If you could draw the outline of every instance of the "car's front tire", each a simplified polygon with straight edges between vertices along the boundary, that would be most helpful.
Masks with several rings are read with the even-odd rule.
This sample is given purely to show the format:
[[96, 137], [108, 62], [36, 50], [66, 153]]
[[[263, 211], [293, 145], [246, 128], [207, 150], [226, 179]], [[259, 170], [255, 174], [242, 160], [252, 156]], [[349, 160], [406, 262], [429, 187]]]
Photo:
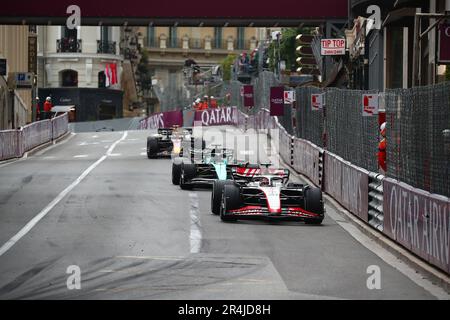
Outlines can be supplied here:
[[308, 220], [307, 219], [306, 224], [312, 224], [317, 225], [321, 224], [323, 220], [324, 210], [324, 206], [322, 196], [322, 191], [318, 188], [307, 188], [305, 191], [305, 210], [306, 210], [313, 213], [318, 214], [322, 217], [320, 218]]
[[213, 189], [211, 195], [211, 212], [216, 215], [220, 215], [220, 209], [222, 198], [222, 196], [225, 185], [233, 185], [233, 181], [228, 180], [222, 181], [224, 180], [215, 180], [213, 184]]
[[225, 185], [224, 187], [222, 205], [220, 212], [220, 217], [222, 221], [227, 222], [232, 222], [237, 221], [236, 217], [232, 215], [224, 214], [229, 210], [239, 209], [242, 205], [242, 201], [239, 187], [235, 185]]

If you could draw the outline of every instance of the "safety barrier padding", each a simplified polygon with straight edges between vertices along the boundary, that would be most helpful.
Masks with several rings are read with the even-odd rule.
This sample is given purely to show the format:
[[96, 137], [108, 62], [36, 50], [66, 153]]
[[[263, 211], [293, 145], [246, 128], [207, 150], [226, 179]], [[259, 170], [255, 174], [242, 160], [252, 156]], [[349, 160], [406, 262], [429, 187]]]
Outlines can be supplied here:
[[318, 187], [322, 187], [323, 165], [323, 150], [310, 142], [299, 138], [294, 138], [293, 143], [293, 166], [294, 170], [306, 176]]
[[443, 270], [450, 274], [450, 199], [446, 197], [430, 193], [423, 190], [414, 188], [409, 185], [390, 178], [383, 179], [383, 204], [384, 220], [383, 233], [395, 241], [433, 265]]
[[18, 157], [20, 156], [21, 148], [21, 139], [19, 139], [20, 131], [16, 130], [6, 130], [4, 131], [0, 131], [0, 160], [5, 160]]
[[344, 207], [363, 221], [368, 222], [368, 190], [369, 172], [353, 165], [349, 162], [329, 152], [324, 152], [324, 191], [335, 199]]

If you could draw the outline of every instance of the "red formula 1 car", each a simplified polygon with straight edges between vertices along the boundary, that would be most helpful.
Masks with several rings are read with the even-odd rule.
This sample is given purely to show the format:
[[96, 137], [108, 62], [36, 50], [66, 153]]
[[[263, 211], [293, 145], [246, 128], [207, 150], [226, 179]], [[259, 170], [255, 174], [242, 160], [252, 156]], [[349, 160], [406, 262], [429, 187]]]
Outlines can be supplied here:
[[303, 221], [308, 224], [321, 224], [324, 218], [324, 206], [321, 189], [302, 184], [288, 183], [290, 171], [286, 169], [256, 168], [257, 167], [246, 168], [236, 168], [233, 177], [232, 181], [229, 180], [221, 186], [222, 192], [219, 206], [214, 206], [214, 201], [217, 202], [218, 194], [216, 194], [216, 199], [212, 200], [213, 213], [220, 214], [222, 221], [231, 221], [257, 219], [276, 220]]

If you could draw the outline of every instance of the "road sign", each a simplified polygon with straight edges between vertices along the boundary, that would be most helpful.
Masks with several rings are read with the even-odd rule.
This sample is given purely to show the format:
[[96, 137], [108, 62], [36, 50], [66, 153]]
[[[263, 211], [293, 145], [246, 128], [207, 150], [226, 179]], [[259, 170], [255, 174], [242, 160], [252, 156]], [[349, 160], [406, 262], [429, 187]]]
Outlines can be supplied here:
[[289, 91], [284, 91], [284, 103], [287, 104], [291, 104], [296, 101], [296, 96], [295, 91], [291, 90]]
[[311, 106], [313, 111], [321, 110], [323, 107], [324, 101], [323, 94], [312, 94], [311, 97]]
[[14, 73], [9, 73], [8, 78], [8, 85], [10, 89], [29, 89], [33, 87], [33, 83], [34, 77], [33, 73], [29, 72], [16, 72]]
[[363, 94], [362, 100], [363, 102], [363, 116], [369, 116], [378, 115], [379, 107], [379, 95], [377, 94]]
[[345, 55], [346, 51], [346, 40], [344, 39], [322, 39], [321, 42], [321, 56], [326, 56]]

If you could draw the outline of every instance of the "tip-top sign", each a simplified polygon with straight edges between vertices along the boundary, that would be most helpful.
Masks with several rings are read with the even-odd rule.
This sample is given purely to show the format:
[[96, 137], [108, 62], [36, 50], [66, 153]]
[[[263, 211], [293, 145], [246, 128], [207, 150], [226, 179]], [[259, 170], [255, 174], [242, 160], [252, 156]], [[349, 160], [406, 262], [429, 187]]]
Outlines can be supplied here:
[[378, 115], [379, 111], [379, 95], [377, 94], [363, 94], [362, 101], [363, 99], [363, 116], [369, 116]]
[[346, 40], [344, 39], [322, 39], [321, 42], [321, 55], [324, 56], [346, 55]]

